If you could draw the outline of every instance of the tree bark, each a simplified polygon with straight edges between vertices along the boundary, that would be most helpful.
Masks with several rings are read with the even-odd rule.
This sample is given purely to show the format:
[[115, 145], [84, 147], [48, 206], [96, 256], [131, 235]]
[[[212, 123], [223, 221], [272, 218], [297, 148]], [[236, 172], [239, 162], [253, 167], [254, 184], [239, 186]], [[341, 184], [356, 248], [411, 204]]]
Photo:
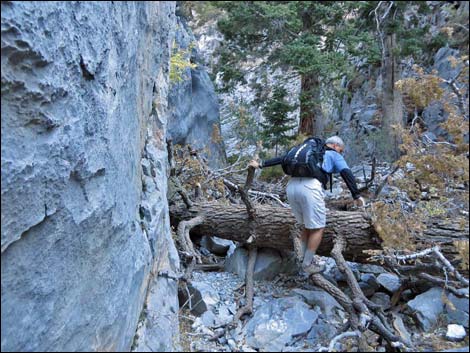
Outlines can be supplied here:
[[[180, 221], [193, 218], [197, 215], [205, 215], [203, 223], [193, 228], [192, 233], [202, 235], [215, 235], [221, 238], [228, 239], [244, 243], [253, 235], [250, 245], [260, 247], [269, 247], [284, 250], [294, 250], [292, 238], [299, 229], [291, 210], [286, 208], [269, 205], [256, 205], [256, 219], [249, 221], [246, 209], [243, 205], [233, 205], [214, 202], [210, 203], [197, 204], [189, 210], [182, 205], [172, 207], [170, 211], [172, 224], [176, 226]], [[376, 250], [381, 249], [381, 242], [373, 226], [365, 213], [356, 211], [343, 211], [329, 210], [327, 214], [327, 224], [322, 242], [317, 252], [321, 255], [330, 255], [335, 234], [344, 235], [348, 243], [343, 255], [347, 260], [360, 262], [370, 257], [363, 250]], [[457, 224], [436, 221], [428, 226], [428, 230], [423, 235], [417, 239], [417, 243], [425, 247], [432, 243], [440, 243], [445, 256], [453, 260], [456, 254], [451, 242], [458, 239], [468, 239], [468, 225], [463, 229]]]
[[383, 127], [389, 140], [388, 142], [391, 148], [390, 157], [394, 159], [399, 156], [399, 144], [400, 142], [398, 136], [394, 131], [392, 125], [403, 126], [403, 106], [401, 96], [398, 90], [395, 89], [395, 83], [400, 79], [400, 75], [397, 56], [394, 52], [397, 46], [395, 33], [385, 35], [384, 42], [382, 68], [382, 98], [383, 120]]
[[301, 133], [309, 136], [322, 135], [323, 125], [320, 102], [320, 84], [318, 80], [318, 77], [312, 74], [304, 74], [301, 78], [300, 114], [299, 133]]

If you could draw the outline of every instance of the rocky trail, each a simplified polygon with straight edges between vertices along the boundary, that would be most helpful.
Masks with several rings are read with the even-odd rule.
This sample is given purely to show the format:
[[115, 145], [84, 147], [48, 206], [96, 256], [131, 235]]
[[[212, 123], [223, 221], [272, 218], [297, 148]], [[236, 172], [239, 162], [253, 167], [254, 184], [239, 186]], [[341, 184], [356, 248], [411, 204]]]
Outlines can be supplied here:
[[[285, 236], [258, 235], [251, 241], [240, 235], [245, 231], [242, 225], [230, 227], [232, 216], [228, 215], [217, 221], [216, 204], [212, 203], [204, 217], [207, 221], [199, 220], [191, 224], [200, 210], [196, 204], [186, 200], [186, 205], [193, 214], [184, 222], [176, 208], [171, 209], [172, 222], [177, 229], [180, 257], [188, 259], [188, 251], [194, 254], [182, 266], [193, 271], [180, 283], [179, 292], [181, 337], [184, 350], [191, 351], [387, 351], [397, 349], [381, 333], [387, 330], [367, 325], [359, 331], [351, 330], [351, 313], [345, 305], [344, 297], [329, 287], [334, 286], [348, 298], [356, 298], [359, 290], [367, 305], [379, 307], [383, 319], [398, 336], [397, 340], [405, 343], [399, 351], [441, 351], [447, 349], [464, 349], [468, 343], [468, 282], [448, 281], [448, 288], [431, 275], [421, 277], [416, 283], [411, 275], [400, 273], [401, 267], [368, 260], [366, 256], [354, 256], [362, 262], [343, 262], [348, 271], [338, 266], [337, 258], [325, 257], [326, 267], [322, 274], [310, 277], [299, 268], [291, 238]], [[284, 196], [247, 202], [240, 200], [240, 219], [249, 218], [250, 206], [255, 209], [256, 217], [264, 217], [260, 210], [270, 204], [272, 214], [283, 211], [278, 201]], [[344, 213], [354, 214], [354, 209], [349, 210], [345, 188], [340, 180], [335, 180], [335, 192], [328, 192], [326, 203], [333, 207], [343, 204]], [[371, 191], [390, 173], [390, 167], [382, 166], [373, 171], [369, 167], [355, 168], [358, 181], [371, 183], [370, 173], [378, 174]], [[244, 281], [253, 280], [253, 310], [238, 320], [237, 312], [247, 304], [249, 287]], [[252, 275], [248, 276], [250, 256], [253, 247], [258, 249]], [[255, 183], [252, 190], [271, 190], [277, 186]], [[210, 234], [221, 230], [223, 222], [227, 222], [223, 239]], [[226, 183], [228, 194], [232, 189], [243, 190], [241, 186], [233, 187], [240, 179], [235, 176], [233, 185]], [[186, 237], [181, 237], [181, 227], [175, 226], [189, 221]], [[381, 197], [385, 199], [393, 192], [393, 186], [386, 186]], [[431, 259], [438, 271], [446, 271], [443, 265]], [[177, 203], [182, 203], [188, 195], [180, 191]], [[194, 151], [191, 156], [201, 165], [205, 164]], [[410, 200], [404, 194], [401, 200], [405, 206]], [[323, 254], [329, 254], [328, 246], [323, 244]], [[347, 225], [337, 227], [345, 232], [349, 231]], [[209, 221], [214, 221], [213, 226], [200, 226]], [[354, 237], [349, 240], [348, 247], [358, 240]], [[185, 180], [187, 170], [178, 177]], [[425, 250], [426, 256], [434, 253]], [[399, 171], [395, 178], [402, 178]]]
[[[219, 272], [195, 271], [188, 291], [191, 297], [191, 304], [185, 291], [180, 289], [180, 321], [182, 350], [195, 352], [212, 351], [226, 352], [291, 351], [317, 352], [328, 347], [332, 339], [341, 333], [349, 317], [340, 304], [328, 293], [312, 284], [306, 274], [299, 274], [295, 266], [285, 266], [285, 261], [278, 252], [267, 249], [262, 252], [255, 267], [254, 302], [254, 314], [236, 327], [217, 339], [211, 339], [235, 316], [238, 304], [243, 304], [244, 292], [244, 266], [247, 259], [246, 252], [240, 247], [227, 257], [225, 269]], [[402, 290], [398, 276], [389, 273], [381, 266], [349, 263], [367, 297], [381, 306], [394, 317], [394, 325], [421, 351], [468, 350], [468, 337], [461, 323], [468, 325], [468, 298], [460, 298], [438, 287], [425, 287], [420, 295], [411, 290]], [[378, 335], [371, 331], [365, 331], [366, 346], [358, 346], [355, 339], [341, 339], [333, 348], [337, 351], [368, 351], [385, 352], [387, 348]], [[342, 289], [348, 288], [344, 278], [331, 258], [327, 258], [327, 268], [323, 275]]]

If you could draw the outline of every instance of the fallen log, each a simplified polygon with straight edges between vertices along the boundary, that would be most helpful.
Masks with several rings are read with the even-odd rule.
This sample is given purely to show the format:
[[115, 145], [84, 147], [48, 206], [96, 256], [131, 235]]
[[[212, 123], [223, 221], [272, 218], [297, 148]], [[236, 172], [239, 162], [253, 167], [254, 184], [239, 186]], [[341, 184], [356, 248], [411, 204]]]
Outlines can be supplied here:
[[[204, 220], [201, 224], [194, 227], [191, 232], [197, 235], [215, 235], [222, 238], [250, 244], [259, 247], [269, 247], [284, 250], [294, 250], [292, 238], [298, 230], [294, 217], [290, 209], [266, 204], [256, 206], [256, 219], [249, 221], [246, 206], [217, 202], [208, 202], [193, 205], [189, 210], [183, 204], [171, 206], [170, 213], [172, 225], [176, 226], [181, 220], [188, 220], [199, 215], [204, 216]], [[347, 246], [344, 252], [345, 258], [350, 261], [362, 262], [370, 256], [362, 250], [380, 250], [382, 242], [371, 223], [369, 216], [363, 211], [345, 211], [329, 210], [327, 214], [327, 224], [322, 242], [317, 252], [321, 255], [327, 256], [331, 253], [335, 234], [344, 235], [347, 241]], [[455, 259], [456, 254], [452, 242], [459, 239], [468, 239], [468, 224], [463, 228], [456, 222], [435, 221], [428, 225], [428, 229], [417, 240], [418, 248], [423, 248], [432, 244], [440, 244], [443, 254], [451, 260]]]

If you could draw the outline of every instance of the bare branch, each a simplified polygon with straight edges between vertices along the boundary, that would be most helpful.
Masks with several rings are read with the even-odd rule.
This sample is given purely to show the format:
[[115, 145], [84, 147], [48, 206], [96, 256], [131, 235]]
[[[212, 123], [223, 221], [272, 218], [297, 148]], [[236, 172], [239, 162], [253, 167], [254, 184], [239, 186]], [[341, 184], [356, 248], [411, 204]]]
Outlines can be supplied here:
[[376, 199], [388, 181], [389, 177], [391, 177], [397, 170], [398, 172], [399, 166], [396, 166], [393, 171], [389, 173], [389, 174], [385, 176], [382, 182], [377, 189], [374, 194], [374, 199]]
[[271, 193], [260, 192], [258, 191], [250, 190], [248, 191], [249, 195], [260, 196], [267, 197], [273, 199], [279, 203], [282, 207], [288, 208], [291, 207], [287, 204], [281, 201], [279, 195]]
[[328, 347], [321, 347], [318, 352], [333, 352], [335, 349], [336, 344], [342, 339], [345, 338], [355, 337], [360, 338], [361, 336], [361, 332], [356, 330], [357, 331], [353, 331], [345, 332], [334, 337], [331, 341]]

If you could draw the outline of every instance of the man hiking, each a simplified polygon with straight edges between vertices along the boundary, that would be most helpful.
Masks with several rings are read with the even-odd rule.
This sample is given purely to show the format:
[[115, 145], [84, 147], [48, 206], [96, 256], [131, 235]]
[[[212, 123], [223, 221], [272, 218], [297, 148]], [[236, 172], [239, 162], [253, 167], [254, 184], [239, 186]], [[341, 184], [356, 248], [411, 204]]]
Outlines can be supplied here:
[[309, 274], [317, 273], [323, 271], [324, 265], [316, 253], [321, 242], [326, 222], [326, 210], [324, 198], [324, 192], [329, 176], [331, 188], [332, 174], [337, 172], [341, 175], [358, 206], [364, 206], [364, 199], [360, 197], [353, 173], [352, 173], [342, 155], [345, 147], [343, 140], [337, 136], [333, 136], [324, 141], [318, 138], [308, 138], [300, 145], [293, 147], [283, 156], [259, 162], [253, 160], [248, 164], [255, 168], [262, 168], [282, 164], [284, 172], [292, 176], [287, 185], [287, 197], [293, 213], [298, 223], [304, 226], [301, 237], [303, 257], [302, 269]]

